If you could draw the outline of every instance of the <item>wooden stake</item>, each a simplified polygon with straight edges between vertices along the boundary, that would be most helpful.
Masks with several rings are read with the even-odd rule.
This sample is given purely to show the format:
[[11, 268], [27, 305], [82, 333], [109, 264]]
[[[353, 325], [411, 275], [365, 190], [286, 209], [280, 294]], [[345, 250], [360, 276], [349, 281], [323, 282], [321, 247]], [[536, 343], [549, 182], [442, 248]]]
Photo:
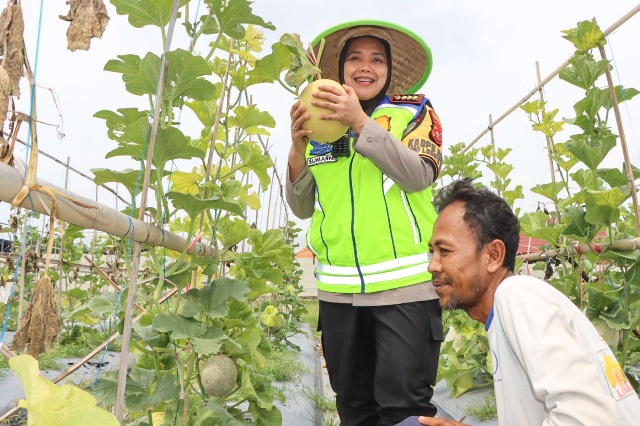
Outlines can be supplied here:
[[[124, 323], [118, 381], [115, 405], [115, 415], [121, 425], [124, 419], [124, 403], [132, 325], [132, 314], [137, 288], [137, 284], [140, 262], [141, 242], [135, 241], [133, 250], [131, 274], [125, 308]], [[162, 59], [154, 108], [153, 119], [150, 132], [147, 153], [138, 219], [143, 222], [145, 214], [152, 164], [155, 142], [159, 122], [160, 110], [161, 110], [167, 65], [166, 53], [169, 43], [172, 38], [174, 25], [169, 25], [168, 41]], [[172, 11], [171, 22], [175, 24], [181, 0], [174, 0]]]
[[[636, 225], [636, 236], [640, 236], [640, 211], [638, 206], [637, 193], [632, 167], [627, 147], [625, 134], [615, 90], [615, 88], [611, 74], [611, 68], [608, 64], [605, 71], [615, 117], [619, 133], [620, 143], [624, 158], [625, 170], [629, 181]], [[607, 61], [606, 53], [604, 47], [600, 45], [599, 49], [602, 59]], [[595, 24], [595, 18], [593, 20]]]
[[[549, 136], [545, 135], [548, 153], [548, 157], [551, 177], [552, 183], [556, 183], [555, 176], [555, 170], [554, 166], [553, 157], [554, 151], [553, 142]], [[538, 61], [535, 62], [538, 86], [539, 100], [544, 104], [544, 95], [542, 90], [542, 86]], [[560, 223], [561, 214], [556, 201], [554, 201], [554, 207], [556, 214], [555, 223]], [[545, 109], [543, 105], [542, 110], [543, 116], [545, 113]]]
[[18, 316], [18, 320], [17, 325], [19, 330], [21, 322], [24, 305], [24, 292], [25, 288], [26, 266], [26, 255], [27, 237], [29, 217], [29, 212], [25, 209], [22, 210], [24, 215], [23, 219], [22, 234], [22, 242], [23, 246], [21, 248], [22, 254], [21, 259], [19, 283], [19, 293]]

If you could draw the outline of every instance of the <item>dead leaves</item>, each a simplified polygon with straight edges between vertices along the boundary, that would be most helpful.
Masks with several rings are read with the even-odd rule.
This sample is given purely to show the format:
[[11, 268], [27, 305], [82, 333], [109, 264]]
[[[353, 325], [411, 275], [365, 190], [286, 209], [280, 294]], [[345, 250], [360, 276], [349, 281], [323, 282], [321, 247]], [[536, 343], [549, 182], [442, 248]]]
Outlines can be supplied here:
[[70, 5], [70, 10], [66, 16], [58, 16], [62, 19], [71, 22], [67, 32], [68, 49], [71, 51], [79, 50], [89, 50], [91, 38], [95, 37], [100, 39], [105, 30], [109, 19], [106, 8], [102, 0], [70, 0], [66, 3]]
[[38, 280], [33, 290], [30, 303], [22, 318], [20, 326], [14, 337], [10, 346], [10, 350], [23, 352], [26, 346], [28, 354], [39, 360], [40, 354], [50, 351], [57, 338], [61, 328], [61, 324], [57, 312], [57, 306], [54, 289], [51, 278], [44, 276]]

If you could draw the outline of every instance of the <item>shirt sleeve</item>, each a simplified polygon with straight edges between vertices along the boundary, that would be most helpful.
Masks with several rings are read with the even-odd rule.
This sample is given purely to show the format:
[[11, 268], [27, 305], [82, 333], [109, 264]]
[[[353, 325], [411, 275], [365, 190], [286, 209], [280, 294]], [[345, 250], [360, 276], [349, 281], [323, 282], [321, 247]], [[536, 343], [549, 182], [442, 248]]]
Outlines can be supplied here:
[[[506, 336], [515, 355], [519, 360], [529, 379], [532, 390], [537, 400], [544, 404], [547, 416], [541, 426], [577, 424], [616, 424], [616, 415], [612, 400], [604, 394], [597, 377], [593, 362], [578, 339], [576, 327], [579, 327], [554, 293], [546, 291], [537, 291], [519, 283], [508, 286], [504, 281], [499, 289], [500, 297], [496, 297], [495, 312], [499, 312]], [[503, 377], [508, 375], [508, 371], [502, 371]]]
[[289, 178], [289, 171], [287, 167], [286, 191], [285, 189], [287, 202], [293, 214], [300, 219], [306, 219], [311, 217], [313, 213], [315, 201], [315, 192], [316, 186], [315, 181], [307, 166], [305, 166], [302, 172], [295, 182], [291, 182]]
[[441, 130], [439, 130], [439, 121], [434, 122], [435, 113], [431, 114], [432, 109], [426, 106], [422, 116], [408, 127], [401, 142], [373, 120], [369, 119], [354, 144], [354, 150], [371, 160], [382, 172], [407, 192], [415, 192], [423, 190], [431, 186], [438, 175], [442, 161], [441, 138]]

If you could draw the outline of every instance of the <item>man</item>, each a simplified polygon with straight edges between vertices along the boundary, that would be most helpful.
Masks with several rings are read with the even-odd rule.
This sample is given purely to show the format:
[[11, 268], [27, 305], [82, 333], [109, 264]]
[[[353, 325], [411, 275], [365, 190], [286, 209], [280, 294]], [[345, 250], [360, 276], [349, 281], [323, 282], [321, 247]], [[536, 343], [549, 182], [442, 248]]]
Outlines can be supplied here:
[[[429, 244], [432, 255], [429, 267], [443, 309], [464, 309], [472, 318], [485, 324], [490, 345], [499, 424], [511, 426], [542, 425], [640, 425], [640, 401], [609, 348], [589, 321], [567, 297], [543, 281], [532, 277], [514, 275], [515, 256], [519, 240], [519, 222], [504, 200], [487, 190], [472, 187], [470, 179], [455, 183], [438, 194], [434, 203], [439, 212]], [[420, 425], [455, 426], [463, 423], [439, 418], [419, 417]]]

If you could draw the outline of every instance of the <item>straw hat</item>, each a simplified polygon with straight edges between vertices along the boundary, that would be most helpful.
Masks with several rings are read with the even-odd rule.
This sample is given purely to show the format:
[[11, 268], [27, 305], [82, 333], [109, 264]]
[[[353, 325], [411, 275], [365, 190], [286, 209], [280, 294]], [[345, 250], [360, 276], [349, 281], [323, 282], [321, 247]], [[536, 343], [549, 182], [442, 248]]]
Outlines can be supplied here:
[[340, 81], [338, 73], [340, 53], [349, 39], [364, 36], [373, 36], [387, 41], [390, 46], [392, 67], [389, 94], [412, 93], [420, 89], [429, 76], [432, 68], [432, 58], [430, 49], [422, 39], [412, 32], [400, 26], [388, 22], [371, 20], [360, 20], [342, 23], [323, 32], [313, 40], [312, 45], [315, 53], [318, 54], [321, 40], [325, 38], [325, 45], [320, 60], [319, 68], [321, 69], [322, 77]]

